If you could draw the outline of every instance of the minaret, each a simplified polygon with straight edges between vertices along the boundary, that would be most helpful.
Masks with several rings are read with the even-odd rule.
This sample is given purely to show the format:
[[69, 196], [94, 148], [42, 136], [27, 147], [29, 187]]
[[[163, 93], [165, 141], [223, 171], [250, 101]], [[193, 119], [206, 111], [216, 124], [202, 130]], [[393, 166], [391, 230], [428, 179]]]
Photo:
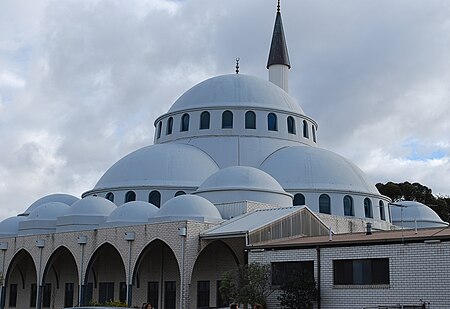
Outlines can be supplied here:
[[280, 1], [278, 0], [277, 11], [273, 33], [270, 51], [267, 66], [268, 71], [269, 69], [269, 81], [275, 84], [280, 87], [287, 92], [289, 91], [288, 71], [290, 68], [290, 63], [289, 59], [287, 46], [283, 28], [281, 15], [280, 10]]

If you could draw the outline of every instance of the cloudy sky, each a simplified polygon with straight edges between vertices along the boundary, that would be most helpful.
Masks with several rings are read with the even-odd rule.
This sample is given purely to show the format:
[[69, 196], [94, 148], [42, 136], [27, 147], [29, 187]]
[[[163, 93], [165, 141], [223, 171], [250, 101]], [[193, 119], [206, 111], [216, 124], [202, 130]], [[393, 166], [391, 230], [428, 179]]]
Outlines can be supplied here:
[[[78, 196], [93, 187], [104, 171], [125, 154], [152, 142], [155, 118], [166, 111], [178, 96], [195, 84], [211, 76], [234, 72], [235, 58], [241, 57], [241, 73], [267, 77], [265, 68], [276, 9], [276, 0], [192, 0], [180, 1], [158, 0], [64, 0], [58, 1], [0, 0], [0, 219], [23, 211], [35, 200], [46, 194], [61, 192]], [[307, 114], [319, 123], [318, 135], [320, 146], [336, 152], [354, 161], [376, 182], [399, 181], [419, 182], [433, 189], [434, 194], [450, 195], [450, 0], [282, 0], [282, 13], [291, 61], [290, 90]]]

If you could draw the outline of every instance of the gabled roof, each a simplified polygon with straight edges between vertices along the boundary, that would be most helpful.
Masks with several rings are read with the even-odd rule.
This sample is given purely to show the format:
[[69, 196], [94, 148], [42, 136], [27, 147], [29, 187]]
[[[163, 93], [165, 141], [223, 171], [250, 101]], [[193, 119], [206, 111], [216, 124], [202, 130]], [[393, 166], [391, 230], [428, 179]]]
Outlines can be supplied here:
[[288, 52], [287, 45], [285, 37], [284, 32], [281, 15], [280, 11], [278, 9], [276, 16], [270, 51], [267, 66], [268, 69], [272, 65], [279, 64], [288, 66], [290, 68], [290, 64]]

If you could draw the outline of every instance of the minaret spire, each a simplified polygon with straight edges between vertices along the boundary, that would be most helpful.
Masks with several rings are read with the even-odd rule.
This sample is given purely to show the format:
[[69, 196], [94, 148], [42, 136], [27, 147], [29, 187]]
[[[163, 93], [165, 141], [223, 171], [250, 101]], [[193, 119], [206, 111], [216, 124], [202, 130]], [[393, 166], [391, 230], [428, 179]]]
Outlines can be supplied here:
[[280, 8], [280, 0], [277, 0], [277, 10], [275, 22], [269, 55], [267, 65], [267, 69], [269, 69], [269, 81], [277, 85], [283, 89], [288, 93], [288, 71], [291, 67], [290, 64], [286, 40], [285, 38], [281, 15]]

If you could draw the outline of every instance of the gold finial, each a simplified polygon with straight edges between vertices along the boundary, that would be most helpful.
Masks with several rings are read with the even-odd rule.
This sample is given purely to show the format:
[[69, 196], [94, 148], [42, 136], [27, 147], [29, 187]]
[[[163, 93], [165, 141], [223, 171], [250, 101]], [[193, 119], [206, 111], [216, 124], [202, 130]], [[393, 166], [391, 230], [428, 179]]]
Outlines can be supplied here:
[[236, 74], [239, 74], [239, 63], [240, 59], [238, 56], [236, 59], [236, 72], [235, 70]]

